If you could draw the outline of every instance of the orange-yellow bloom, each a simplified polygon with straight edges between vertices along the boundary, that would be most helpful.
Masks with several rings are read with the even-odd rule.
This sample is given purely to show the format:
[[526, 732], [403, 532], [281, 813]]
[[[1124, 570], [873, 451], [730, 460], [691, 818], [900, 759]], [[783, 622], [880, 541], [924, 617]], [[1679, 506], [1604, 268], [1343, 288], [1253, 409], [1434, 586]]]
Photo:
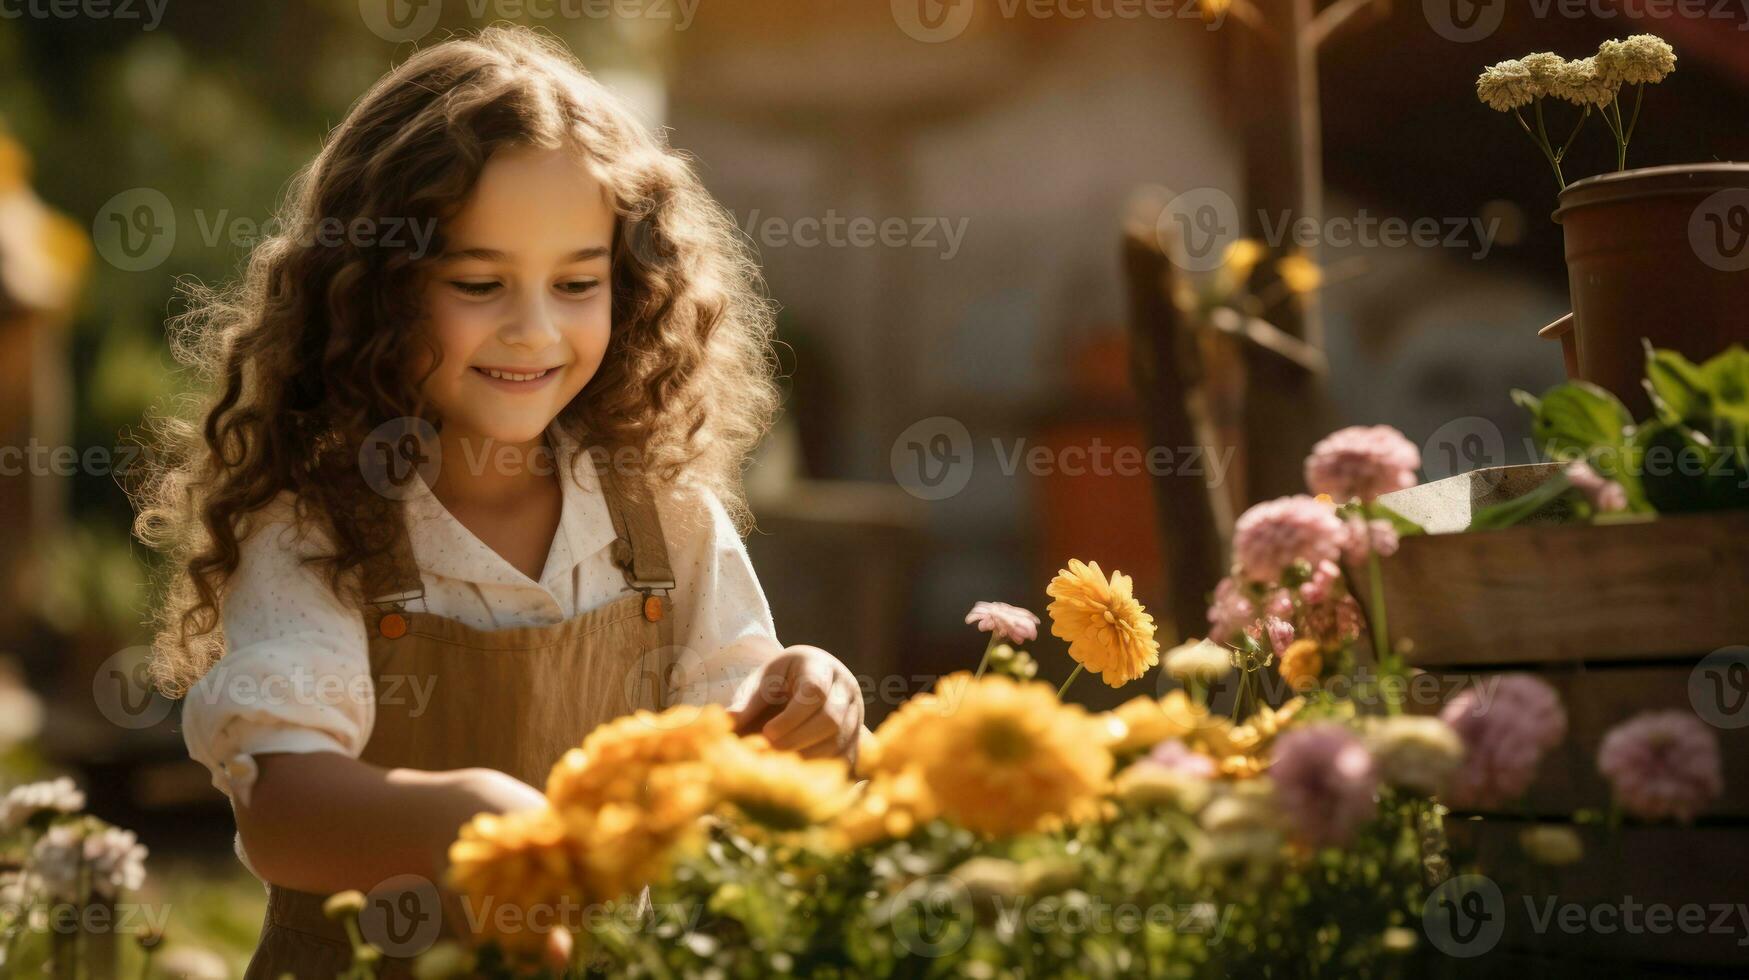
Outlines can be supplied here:
[[1136, 679], [1160, 661], [1154, 620], [1132, 594], [1132, 579], [1114, 570], [1109, 583], [1097, 563], [1085, 563], [1071, 558], [1067, 569], [1061, 570], [1045, 590], [1055, 600], [1047, 607], [1054, 635], [1069, 642], [1069, 656], [1114, 688]]

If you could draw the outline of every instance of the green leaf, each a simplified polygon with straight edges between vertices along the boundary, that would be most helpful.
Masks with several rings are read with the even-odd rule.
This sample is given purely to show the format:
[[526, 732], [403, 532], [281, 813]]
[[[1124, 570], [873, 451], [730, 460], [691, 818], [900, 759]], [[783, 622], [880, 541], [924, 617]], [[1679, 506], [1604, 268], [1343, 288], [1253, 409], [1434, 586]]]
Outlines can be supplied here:
[[1701, 365], [1698, 370], [1710, 393], [1713, 412], [1720, 416], [1730, 418], [1744, 427], [1749, 427], [1749, 351], [1741, 345], [1734, 345]]
[[1707, 379], [1701, 369], [1674, 350], [1656, 350], [1646, 341], [1647, 374], [1644, 384], [1660, 420], [1671, 425], [1683, 421], [1696, 426], [1711, 415], [1713, 400]]
[[1627, 443], [1627, 431], [1634, 422], [1624, 405], [1613, 395], [1589, 381], [1570, 381], [1552, 389], [1538, 402], [1533, 422], [1533, 431], [1543, 451], [1553, 459], [1566, 460], [1590, 456], [1598, 449], [1623, 448]]
[[1482, 508], [1474, 513], [1468, 529], [1472, 531], [1501, 529], [1513, 526], [1538, 513], [1564, 495], [1573, 487], [1565, 472], [1561, 472], [1527, 493], [1513, 499]]
[[1425, 528], [1376, 500], [1366, 507], [1372, 518], [1388, 520], [1393, 526], [1399, 536], [1426, 534]]
[[1641, 484], [1648, 504], [1661, 514], [1692, 512], [1713, 509], [1708, 474], [1716, 464], [1718, 455], [1708, 439], [1686, 426], [1653, 422], [1641, 427], [1635, 434], [1636, 454], [1641, 461]]

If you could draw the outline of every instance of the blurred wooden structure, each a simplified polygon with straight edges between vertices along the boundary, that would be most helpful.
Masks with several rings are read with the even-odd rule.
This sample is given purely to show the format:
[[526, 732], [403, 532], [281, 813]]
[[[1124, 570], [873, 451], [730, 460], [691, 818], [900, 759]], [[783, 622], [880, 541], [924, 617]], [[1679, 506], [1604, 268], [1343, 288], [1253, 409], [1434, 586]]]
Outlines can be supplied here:
[[1291, 461], [1293, 481], [1303, 487], [1299, 466], [1321, 419], [1328, 365], [1318, 348], [1262, 320], [1227, 309], [1215, 310], [1204, 324], [1190, 321], [1174, 303], [1174, 281], [1180, 273], [1169, 227], [1158, 221], [1158, 205], [1138, 197], [1124, 225], [1122, 247], [1124, 270], [1129, 292], [1132, 379], [1141, 400], [1147, 436], [1153, 446], [1233, 454], [1225, 481], [1189, 478], [1192, 474], [1157, 476], [1154, 485], [1160, 535], [1170, 587], [1173, 632], [1180, 638], [1204, 633], [1209, 594], [1228, 566], [1232, 523], [1245, 506], [1288, 491], [1283, 461]]
[[[1481, 504], [1520, 493], [1549, 476], [1558, 465], [1488, 468], [1386, 496], [1386, 503], [1427, 522], [1434, 533], [1403, 538], [1399, 552], [1382, 565], [1392, 633], [1413, 643], [1407, 660], [1435, 679], [1444, 698], [1468, 686], [1487, 698], [1492, 674], [1529, 671], [1557, 688], [1568, 715], [1568, 736], [1543, 761], [1525, 802], [1500, 809], [1452, 814], [1446, 825], [1457, 858], [1474, 857], [1506, 894], [1505, 927], [1497, 955], [1480, 960], [1481, 965], [1521, 963], [1598, 977], [1682, 971], [1710, 974], [1747, 963], [1739, 926], [1726, 931], [1538, 928], [1526, 912], [1552, 899], [1590, 909], [1634, 903], [1739, 907], [1743, 858], [1749, 851], [1749, 610], [1749, 513], [1674, 515], [1647, 522], [1606, 525], [1548, 524], [1466, 534], [1470, 498]], [[1617, 830], [1572, 822], [1575, 811], [1608, 812], [1611, 794], [1595, 762], [1605, 733], [1634, 715], [1655, 709], [1697, 714], [1717, 729], [1725, 794], [1703, 811], [1695, 826], [1628, 823]], [[1573, 827], [1585, 843], [1585, 861], [1567, 869], [1539, 868], [1523, 854], [1517, 836], [1534, 822]], [[1410, 690], [1414, 710], [1435, 711], [1438, 705]]]

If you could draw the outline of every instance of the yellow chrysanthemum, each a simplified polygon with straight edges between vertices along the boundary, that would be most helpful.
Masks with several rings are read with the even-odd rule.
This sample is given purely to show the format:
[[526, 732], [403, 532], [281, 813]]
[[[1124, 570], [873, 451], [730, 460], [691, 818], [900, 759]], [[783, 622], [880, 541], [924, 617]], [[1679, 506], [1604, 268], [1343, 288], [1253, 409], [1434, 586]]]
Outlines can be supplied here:
[[1217, 760], [1221, 774], [1233, 778], [1248, 778], [1262, 773], [1267, 767], [1267, 749], [1274, 738], [1289, 726], [1304, 705], [1304, 698], [1295, 697], [1279, 708], [1261, 707], [1243, 724], [1233, 725], [1220, 718], [1212, 719], [1199, 738], [1200, 747]]
[[[699, 763], [722, 741], [734, 738], [733, 725], [726, 711], [716, 704], [702, 707], [684, 706], [661, 712], [639, 711], [596, 728], [585, 739], [581, 747], [568, 751], [550, 771], [546, 788], [548, 798], [556, 808], [580, 807], [597, 808], [612, 801], [644, 805], [651, 802], [652, 777], [656, 768]], [[698, 779], [701, 770], [665, 774], [664, 780]]]
[[945, 816], [974, 831], [1007, 836], [1040, 828], [1051, 818], [1073, 817], [1104, 793], [1113, 765], [1103, 724], [1078, 706], [1060, 703], [1049, 685], [992, 675], [974, 680], [968, 672], [946, 676], [937, 686], [935, 703], [899, 729], [889, 741], [883, 733], [882, 764], [914, 767]]
[[676, 855], [697, 847], [704, 835], [697, 819], [667, 827], [651, 821], [643, 809], [625, 804], [609, 804], [599, 809], [571, 808], [559, 813], [572, 839], [585, 842], [580, 851], [588, 894], [597, 902], [624, 900], [645, 886], [664, 879]]
[[773, 750], [761, 735], [743, 739], [725, 740], [713, 749], [708, 761], [717, 796], [752, 820], [775, 830], [798, 830], [827, 822], [849, 803], [850, 786], [844, 761], [835, 759], [806, 760], [799, 753]]
[[1290, 644], [1281, 654], [1278, 661], [1278, 670], [1283, 680], [1297, 692], [1304, 692], [1317, 685], [1323, 668], [1322, 652], [1318, 642], [1310, 639], [1299, 639]]
[[833, 825], [840, 848], [854, 849], [890, 840], [903, 839], [940, 814], [938, 807], [917, 768], [906, 768], [896, 772], [883, 774], [865, 784], [849, 806], [839, 814]]
[[1173, 738], [1189, 739], [1210, 724], [1210, 716], [1205, 708], [1193, 700], [1183, 690], [1174, 690], [1163, 698], [1136, 697], [1111, 713], [1126, 725], [1126, 736], [1112, 747], [1113, 754], [1120, 756], [1147, 750], [1163, 741]]
[[1074, 660], [1115, 688], [1141, 676], [1160, 661], [1153, 619], [1133, 596], [1131, 578], [1114, 570], [1109, 583], [1097, 564], [1071, 559], [1067, 569], [1061, 570], [1045, 590], [1054, 599], [1046, 608], [1052, 620], [1052, 634], [1070, 643], [1069, 654]]
[[526, 927], [525, 916], [505, 916], [494, 913], [502, 905], [522, 907], [585, 903], [590, 900], [581, 852], [560, 816], [549, 807], [502, 814], [480, 813], [463, 826], [457, 840], [449, 846], [449, 884], [468, 901], [473, 920], [482, 923], [488, 937], [513, 954], [539, 952], [546, 936]]

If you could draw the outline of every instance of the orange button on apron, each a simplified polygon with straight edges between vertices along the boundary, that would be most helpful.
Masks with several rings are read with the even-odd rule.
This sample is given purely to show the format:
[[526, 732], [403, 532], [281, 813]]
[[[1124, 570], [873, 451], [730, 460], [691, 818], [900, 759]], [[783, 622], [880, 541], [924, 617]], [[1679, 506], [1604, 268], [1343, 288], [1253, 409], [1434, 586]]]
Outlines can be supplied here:
[[654, 622], [660, 621], [663, 615], [663, 604], [660, 596], [650, 595], [645, 598], [644, 609], [644, 614], [647, 621]]
[[407, 619], [400, 613], [389, 613], [381, 618], [379, 622], [379, 629], [382, 635], [389, 639], [397, 639], [405, 635], [408, 629]]

